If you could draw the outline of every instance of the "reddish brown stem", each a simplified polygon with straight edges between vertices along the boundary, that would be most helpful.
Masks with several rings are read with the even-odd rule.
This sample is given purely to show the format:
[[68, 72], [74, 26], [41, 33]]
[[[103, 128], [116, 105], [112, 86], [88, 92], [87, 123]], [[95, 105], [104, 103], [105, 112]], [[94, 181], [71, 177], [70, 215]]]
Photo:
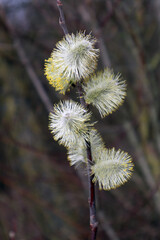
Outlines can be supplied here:
[[91, 171], [89, 162], [92, 162], [91, 150], [90, 143], [87, 142], [87, 150], [88, 166], [88, 175], [89, 191], [89, 204], [90, 216], [90, 220], [91, 236], [91, 240], [96, 240], [96, 239], [98, 224], [96, 216], [96, 212], [95, 195], [95, 186], [93, 182], [92, 183], [93, 177], [93, 175], [91, 175]]
[[[91, 236], [91, 240], [96, 240], [97, 231], [98, 227], [98, 224], [96, 215], [95, 190], [95, 186], [92, 180], [93, 180], [93, 175], [91, 175], [90, 163], [92, 162], [92, 158], [90, 142], [87, 141], [86, 143], [87, 147], [87, 153], [88, 165], [87, 169], [88, 171], [88, 175], [89, 193], [89, 202], [90, 220]], [[88, 107], [83, 96], [83, 91], [80, 83], [77, 83], [77, 86], [80, 99], [81, 104], [84, 108], [88, 110]]]

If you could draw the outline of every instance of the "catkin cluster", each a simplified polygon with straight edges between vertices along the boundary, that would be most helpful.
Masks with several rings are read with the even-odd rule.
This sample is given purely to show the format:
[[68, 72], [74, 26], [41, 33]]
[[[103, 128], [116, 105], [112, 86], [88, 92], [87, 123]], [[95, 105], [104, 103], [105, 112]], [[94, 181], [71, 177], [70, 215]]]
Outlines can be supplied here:
[[[119, 74], [116, 75], [111, 69], [107, 68], [102, 71], [95, 73], [100, 50], [95, 48], [96, 39], [91, 36], [91, 34], [87, 35], [83, 32], [78, 32], [76, 35], [72, 34], [67, 34], [62, 40], [58, 42], [55, 49], [53, 49], [51, 56], [45, 63], [45, 74], [49, 82], [56, 90], [63, 94], [70, 90], [70, 88], [78, 82], [82, 84], [83, 94], [85, 102], [97, 108], [102, 118], [116, 110], [123, 102], [126, 95], [126, 84]], [[92, 158], [91, 172], [94, 176], [93, 181], [98, 183], [100, 189], [108, 190], [113, 189], [121, 185], [127, 181], [131, 175], [133, 168], [133, 164], [131, 158], [127, 153], [120, 150], [116, 151], [114, 148], [110, 149], [106, 149], [102, 139], [99, 133], [94, 127], [94, 123], [91, 123], [91, 113], [80, 104], [71, 100], [67, 100], [55, 105], [49, 116], [50, 121], [49, 126], [55, 140], [66, 147], [68, 151], [68, 159], [71, 165], [77, 165], [82, 163], [87, 164], [87, 148], [86, 144], [90, 142]]]

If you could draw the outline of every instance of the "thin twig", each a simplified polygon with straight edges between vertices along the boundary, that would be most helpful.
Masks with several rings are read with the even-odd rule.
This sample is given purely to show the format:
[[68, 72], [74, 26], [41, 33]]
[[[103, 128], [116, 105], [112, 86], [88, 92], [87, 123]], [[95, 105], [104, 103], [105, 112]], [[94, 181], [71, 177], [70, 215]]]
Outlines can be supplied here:
[[[86, 144], [87, 148], [87, 152], [88, 166], [87, 165], [88, 173], [89, 192], [89, 201], [90, 219], [91, 236], [91, 240], [96, 240], [97, 230], [98, 224], [96, 216], [96, 212], [95, 193], [95, 186], [93, 182], [92, 183], [93, 175], [91, 175], [90, 162], [92, 162], [92, 158], [90, 142], [87, 141]], [[68, 34], [68, 30], [66, 25], [63, 11], [63, 5], [61, 1], [59, 0], [57, 0], [57, 4], [60, 14], [60, 18], [59, 22], [61, 27], [62, 28], [65, 35]], [[79, 94], [81, 105], [86, 109], [88, 109], [88, 107], [83, 96], [83, 93], [81, 85], [78, 82], [77, 86]]]
[[63, 5], [61, 1], [59, 0], [57, 0], [57, 6], [60, 14], [59, 23], [65, 35], [68, 34], [68, 30], [65, 22], [65, 19], [63, 11]]

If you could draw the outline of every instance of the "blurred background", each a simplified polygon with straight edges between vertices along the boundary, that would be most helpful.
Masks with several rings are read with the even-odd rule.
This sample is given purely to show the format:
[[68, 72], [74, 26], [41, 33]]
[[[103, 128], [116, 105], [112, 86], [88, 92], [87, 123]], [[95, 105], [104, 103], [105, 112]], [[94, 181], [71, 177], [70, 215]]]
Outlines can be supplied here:
[[[89, 239], [89, 221], [88, 198], [86, 178], [86, 174], [69, 166], [65, 149], [54, 141], [48, 129], [48, 114], [52, 105], [65, 97], [56, 92], [48, 83], [44, 75], [44, 62], [49, 56], [57, 41], [61, 40], [63, 33], [58, 23], [59, 15], [56, 4], [56, 0], [0, 0], [0, 240], [85, 240]], [[98, 235], [97, 240], [105, 239], [118, 240], [156, 240], [160, 239], [160, 136], [160, 90], [160, 0], [84, 0], [78, 1], [66, 0], [63, 7], [69, 32], [74, 32], [85, 29], [87, 33], [91, 33], [99, 40], [97, 45], [100, 49], [99, 69], [109, 66], [113, 68], [115, 73], [120, 72], [127, 83], [127, 96], [123, 105], [115, 112], [102, 120], [97, 110], [93, 109], [96, 126], [103, 138], [107, 147], [125, 150], [132, 156], [135, 166], [133, 176], [129, 182], [117, 189], [108, 192], [97, 190], [97, 212], [99, 223]], [[67, 94], [73, 99], [80, 101], [76, 96], [76, 89]]]

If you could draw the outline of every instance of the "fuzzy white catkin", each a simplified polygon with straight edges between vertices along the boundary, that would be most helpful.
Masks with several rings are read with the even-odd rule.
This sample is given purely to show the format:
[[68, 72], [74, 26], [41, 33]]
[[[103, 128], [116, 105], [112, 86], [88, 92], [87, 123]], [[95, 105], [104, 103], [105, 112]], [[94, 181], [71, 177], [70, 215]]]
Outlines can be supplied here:
[[[87, 149], [86, 144], [82, 144], [84, 143], [80, 141], [78, 141], [76, 146], [74, 146], [70, 148], [68, 148], [68, 159], [70, 163], [71, 167], [73, 165], [78, 165], [82, 163], [87, 163], [88, 159], [87, 158]], [[97, 160], [101, 151], [104, 149], [104, 144], [102, 139], [100, 135], [96, 129], [93, 128], [90, 130], [89, 137], [90, 144], [92, 157], [93, 162]]]
[[128, 153], [121, 151], [120, 148], [117, 152], [114, 148], [110, 149], [104, 149], [101, 153], [98, 160], [91, 168], [92, 170], [92, 174], [94, 174], [93, 182], [98, 182], [100, 190], [101, 189], [108, 190], [117, 188], [118, 187], [126, 182], [131, 176], [133, 169], [133, 164], [131, 158], [128, 154]]
[[85, 94], [85, 99], [88, 104], [92, 104], [94, 106], [98, 109], [101, 116], [102, 117], [104, 117], [116, 110], [123, 102], [124, 99], [126, 95], [126, 85], [125, 81], [121, 79], [119, 74], [117, 75], [114, 74], [113, 71], [108, 68], [106, 68], [103, 72], [99, 72], [95, 75], [93, 75], [86, 85], [83, 86]]
[[97, 61], [99, 54], [99, 49], [95, 49], [94, 45], [96, 44], [96, 39], [91, 36], [91, 34], [85, 36], [85, 32], [77, 32], [76, 36], [72, 33], [73, 34], [68, 34], [60, 41], [56, 44], [56, 48], [52, 52], [51, 57], [46, 61], [45, 68], [45, 74], [50, 83], [54, 87], [63, 94], [70, 87], [70, 83], [74, 83], [81, 80], [86, 78], [93, 73], [97, 65]]
[[90, 124], [89, 122], [91, 115], [92, 114], [86, 111], [80, 104], [71, 100], [69, 101], [65, 101], [58, 104], [54, 105], [53, 111], [49, 116], [50, 120], [49, 127], [52, 133], [55, 140], [60, 141], [58, 142], [66, 147], [71, 147], [76, 144], [80, 141], [84, 143], [85, 143], [85, 139], [88, 139], [88, 134], [89, 128], [94, 124]]

